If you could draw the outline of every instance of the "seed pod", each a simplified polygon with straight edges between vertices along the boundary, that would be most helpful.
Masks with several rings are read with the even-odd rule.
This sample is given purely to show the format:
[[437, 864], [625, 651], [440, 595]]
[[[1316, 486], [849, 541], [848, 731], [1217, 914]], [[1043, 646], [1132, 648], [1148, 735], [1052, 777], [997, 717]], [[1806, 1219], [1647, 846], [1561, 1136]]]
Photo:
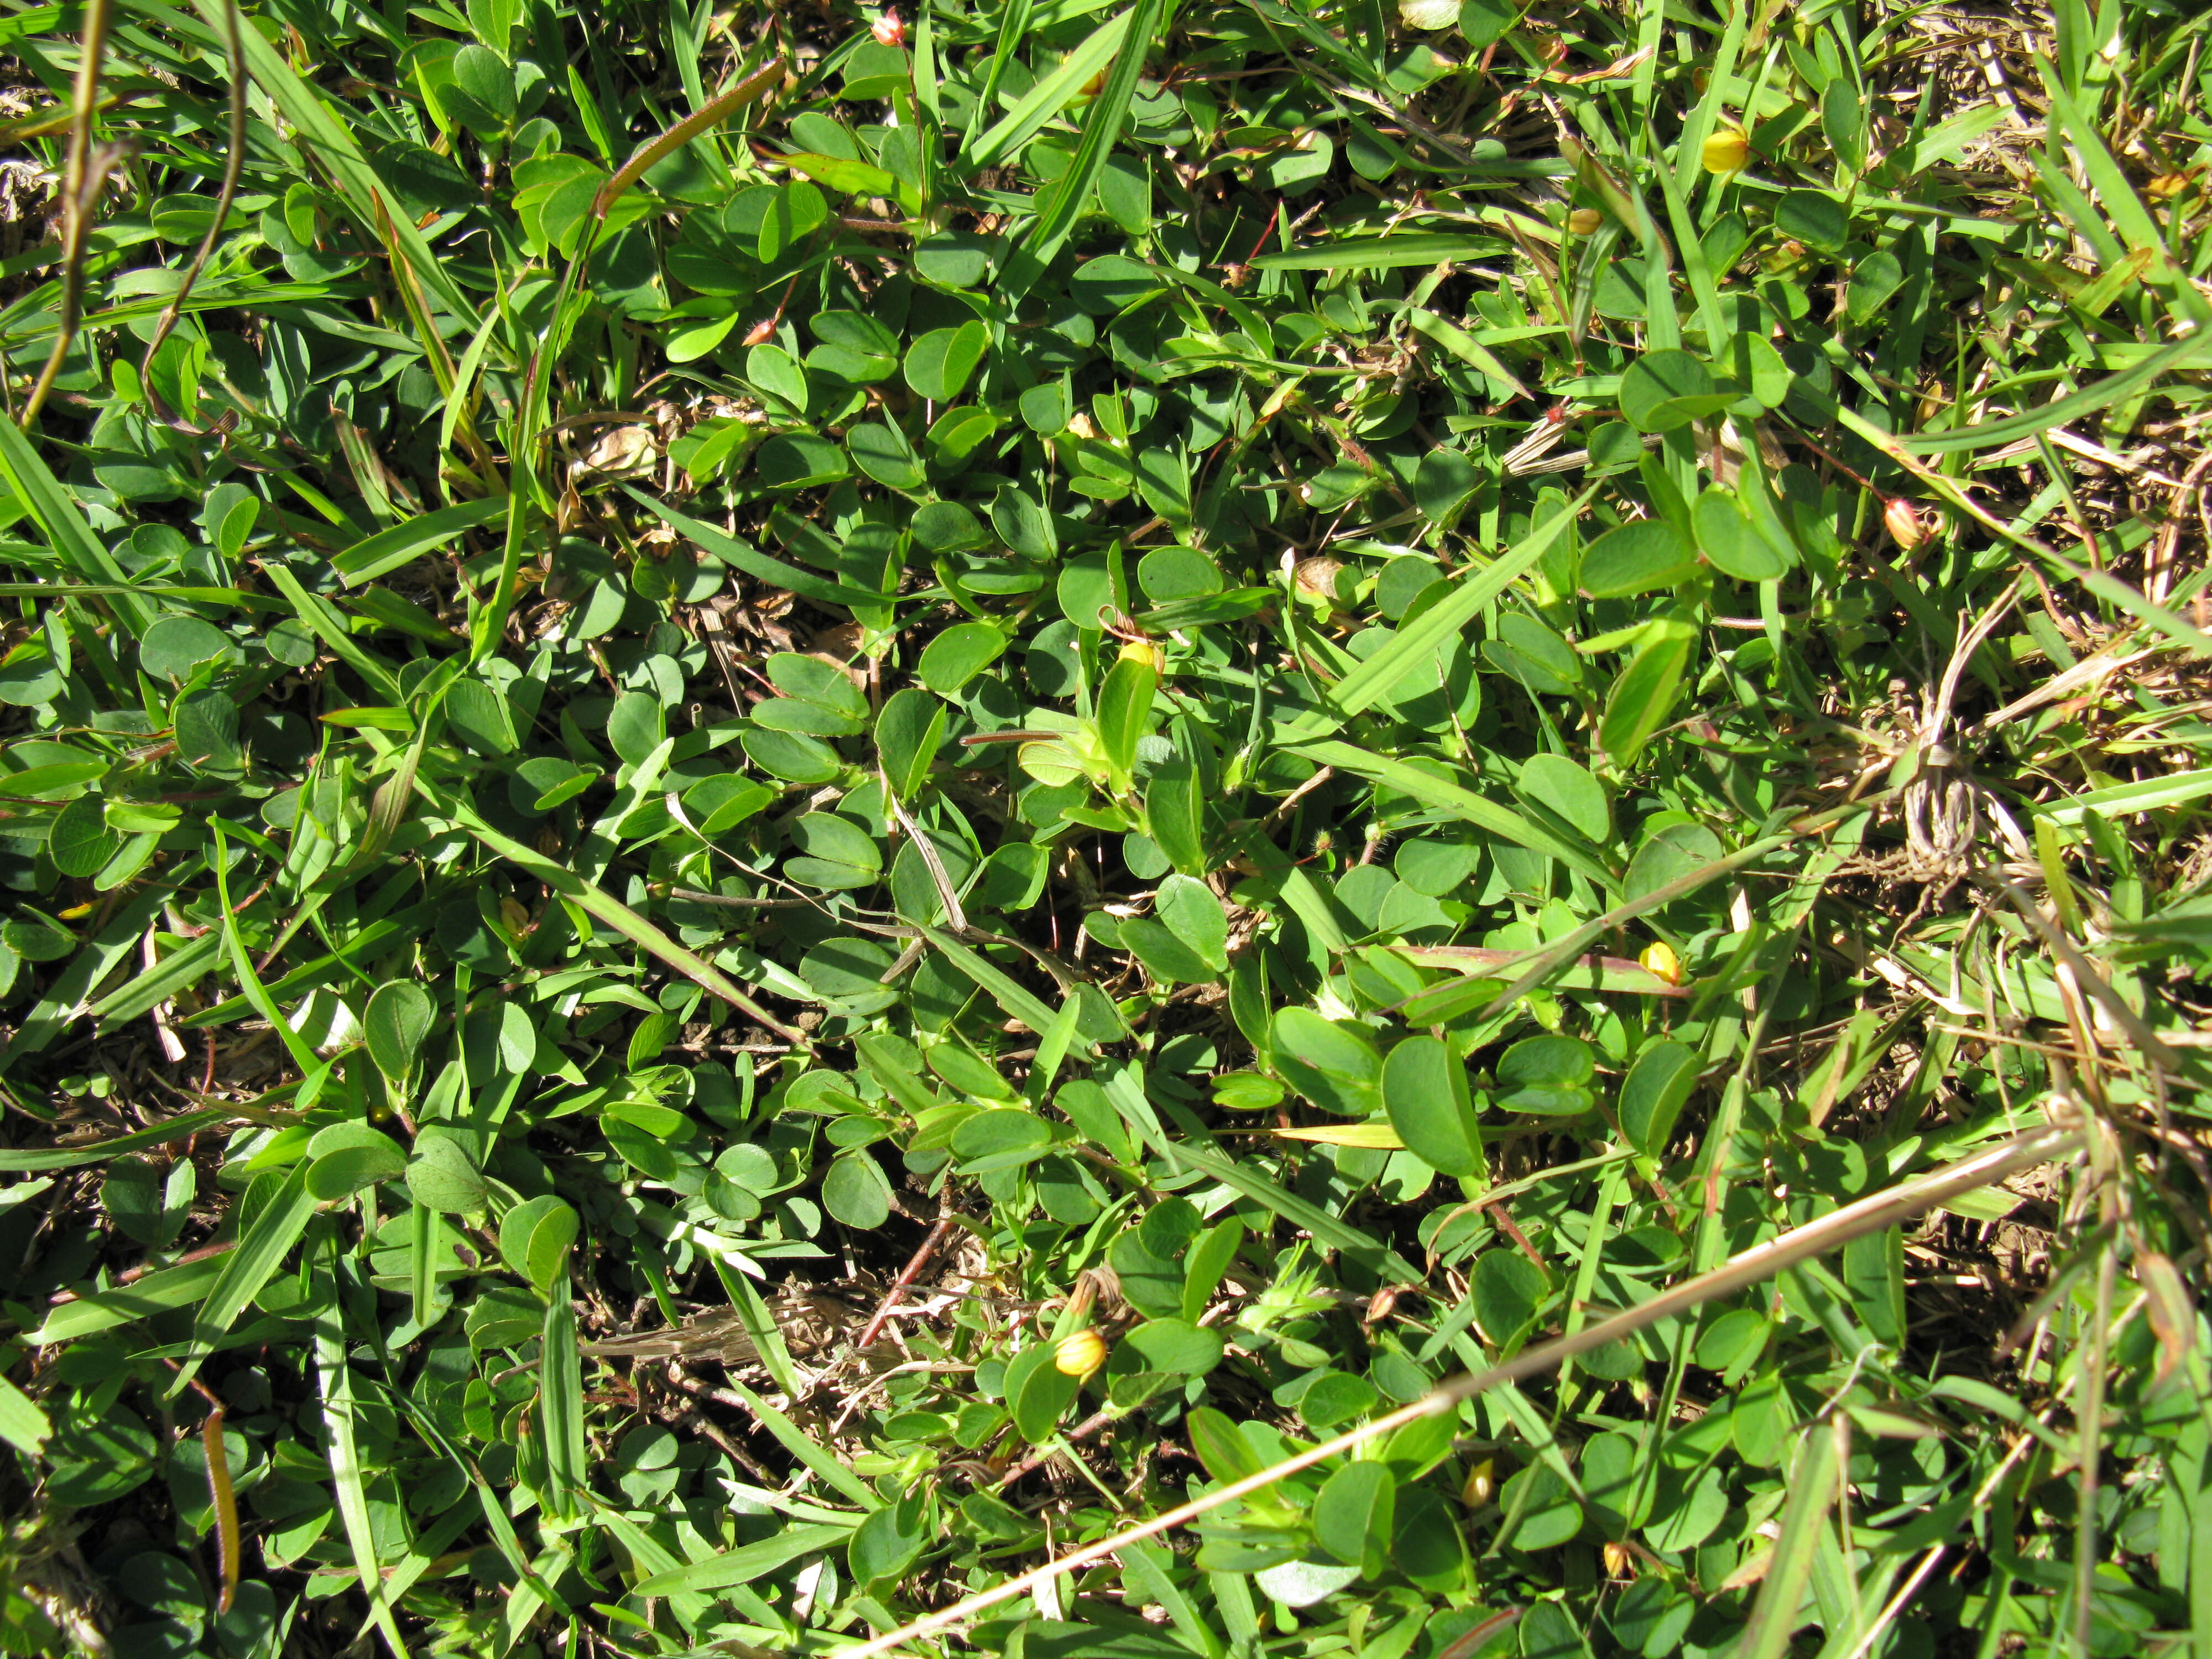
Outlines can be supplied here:
[[1293, 568], [1294, 581], [1297, 588], [1304, 592], [1335, 603], [1338, 599], [1337, 580], [1344, 568], [1340, 562], [1324, 556], [1313, 556], [1297, 560]]
[[1577, 208], [1571, 210], [1567, 216], [1567, 228], [1571, 234], [1578, 236], [1588, 236], [1595, 233], [1603, 223], [1603, 216], [1599, 210], [1593, 208]]
[[1713, 132], [1704, 140], [1701, 149], [1701, 161], [1705, 171], [1719, 176], [1742, 171], [1749, 158], [1750, 148], [1747, 137], [1740, 128], [1724, 127]]
[[1054, 1368], [1062, 1374], [1080, 1378], [1089, 1376], [1103, 1364], [1108, 1354], [1108, 1346], [1103, 1337], [1094, 1328], [1087, 1328], [1070, 1333], [1059, 1339], [1054, 1346]]
[[1672, 986], [1680, 986], [1685, 981], [1681, 962], [1674, 949], [1664, 941], [1657, 941], [1646, 947], [1638, 957], [1639, 965]]
[[1401, 25], [1410, 30], [1429, 32], [1449, 27], [1457, 22], [1460, 14], [1458, 0], [1399, 0], [1398, 12]]
[[1882, 519], [1887, 533], [1900, 549], [1908, 552], [1914, 550], [1926, 538], [1926, 530], [1913, 504], [1903, 497], [1889, 499], [1885, 507]]

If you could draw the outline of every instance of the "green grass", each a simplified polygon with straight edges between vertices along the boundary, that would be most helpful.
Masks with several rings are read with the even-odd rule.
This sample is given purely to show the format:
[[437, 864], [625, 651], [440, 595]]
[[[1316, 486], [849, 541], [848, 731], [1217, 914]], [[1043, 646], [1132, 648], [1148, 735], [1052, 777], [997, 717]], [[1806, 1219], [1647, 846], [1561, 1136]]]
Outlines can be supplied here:
[[889, 15], [823, 6], [9, 3], [10, 143], [54, 183], [0, 264], [0, 1651], [225, 1656], [922, 1652], [1155, 1659], [2212, 1655], [2212, 1356], [2205, 1328], [2212, 890], [2204, 434], [2212, 410], [2212, 24], [2183, 5], [2062, 0], [2049, 15], [1848, 4], [1536, 7], [1022, 0]]

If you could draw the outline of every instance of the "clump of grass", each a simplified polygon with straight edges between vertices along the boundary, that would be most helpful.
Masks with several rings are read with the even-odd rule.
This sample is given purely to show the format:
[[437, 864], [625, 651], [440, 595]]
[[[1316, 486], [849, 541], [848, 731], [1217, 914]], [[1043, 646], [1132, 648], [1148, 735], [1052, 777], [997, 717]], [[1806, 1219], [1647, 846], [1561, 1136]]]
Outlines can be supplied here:
[[2206, 818], [2205, 24], [2151, 4], [1990, 20], [1936, 9], [1072, 3], [895, 9], [90, 4], [2, 23], [18, 90], [3, 120], [51, 193], [0, 273], [0, 593], [13, 607], [0, 668], [0, 1644], [14, 1653], [746, 1652], [1479, 1656], [2180, 1650], [2204, 1627]]

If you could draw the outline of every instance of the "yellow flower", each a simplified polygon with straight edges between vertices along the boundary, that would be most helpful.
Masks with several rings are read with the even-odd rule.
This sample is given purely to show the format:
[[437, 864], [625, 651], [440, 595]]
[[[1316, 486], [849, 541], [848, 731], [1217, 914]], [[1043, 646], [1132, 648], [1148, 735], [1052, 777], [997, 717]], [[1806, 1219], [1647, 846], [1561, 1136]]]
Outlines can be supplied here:
[[1730, 126], [1717, 130], [1704, 140], [1701, 149], [1702, 164], [1707, 172], [1716, 174], [1729, 174], [1741, 171], [1749, 159], [1750, 149], [1747, 136], [1741, 129]]
[[1108, 1346], [1103, 1337], [1094, 1328], [1085, 1328], [1070, 1333], [1058, 1339], [1054, 1346], [1054, 1367], [1062, 1374], [1080, 1378], [1089, 1376], [1103, 1364], [1108, 1354]]
[[1638, 957], [1638, 964], [1670, 985], [1678, 986], [1685, 982], [1682, 963], [1674, 950], [1664, 941], [1658, 941], [1646, 947]]
[[1139, 662], [1152, 668], [1156, 674], [1164, 672], [1165, 665], [1164, 653], [1156, 643], [1146, 639], [1130, 639], [1121, 645], [1118, 653], [1119, 659]]

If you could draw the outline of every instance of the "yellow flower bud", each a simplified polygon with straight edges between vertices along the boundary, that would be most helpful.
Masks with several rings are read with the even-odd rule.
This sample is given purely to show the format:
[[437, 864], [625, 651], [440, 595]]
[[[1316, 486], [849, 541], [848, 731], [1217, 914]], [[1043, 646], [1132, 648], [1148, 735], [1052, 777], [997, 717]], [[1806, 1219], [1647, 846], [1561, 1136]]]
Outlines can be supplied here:
[[1487, 1506], [1494, 1498], [1496, 1488], [1496, 1472], [1494, 1460], [1484, 1456], [1473, 1463], [1463, 1483], [1461, 1494], [1462, 1503], [1468, 1509], [1479, 1510]]
[[1606, 1571], [1608, 1577], [1618, 1578], [1626, 1573], [1632, 1564], [1632, 1555], [1624, 1545], [1617, 1541], [1608, 1540], [1602, 1546], [1602, 1555]]
[[1156, 674], [1164, 673], [1165, 665], [1164, 653], [1159, 647], [1150, 640], [1136, 639], [1123, 641], [1117, 654], [1121, 660], [1139, 662], [1151, 667]]
[[1889, 535], [1899, 548], [1907, 552], [1913, 550], [1925, 539], [1926, 531], [1913, 504], [1903, 497], [1890, 499], [1886, 504], [1883, 514], [1883, 523]]
[[1059, 1338], [1054, 1346], [1054, 1367], [1062, 1374], [1080, 1378], [1089, 1376], [1103, 1364], [1108, 1355], [1108, 1343], [1095, 1328], [1085, 1328]]
[[1750, 148], [1747, 137], [1741, 129], [1730, 126], [1719, 129], [1705, 138], [1701, 149], [1701, 161], [1705, 170], [1711, 173], [1723, 175], [1742, 171], [1749, 158]]
[[1570, 210], [1567, 218], [1567, 228], [1571, 234], [1578, 236], [1588, 236], [1595, 234], [1601, 227], [1604, 217], [1599, 210], [1592, 208], [1581, 208]]
[[1669, 984], [1678, 987], [1686, 981], [1682, 964], [1674, 950], [1664, 941], [1657, 941], [1646, 947], [1638, 957], [1639, 965]]

